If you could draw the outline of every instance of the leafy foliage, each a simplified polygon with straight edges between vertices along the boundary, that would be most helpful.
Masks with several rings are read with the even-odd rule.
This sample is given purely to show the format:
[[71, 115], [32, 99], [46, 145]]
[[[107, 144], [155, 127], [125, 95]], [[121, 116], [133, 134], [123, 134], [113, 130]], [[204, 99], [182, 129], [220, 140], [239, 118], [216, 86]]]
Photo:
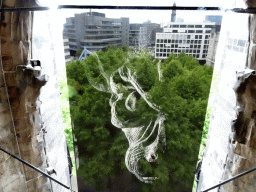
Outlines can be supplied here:
[[75, 57], [78, 57], [82, 54], [83, 50], [81, 49], [79, 49], [77, 50], [75, 55], [77, 56]]
[[[159, 106], [162, 113], [166, 114], [165, 127], [166, 132], [167, 150], [163, 153], [159, 153], [158, 159], [156, 164], [151, 164], [142, 159], [139, 167], [146, 175], [159, 177], [152, 185], [141, 183], [141, 191], [181, 191], [185, 189], [191, 189], [192, 187], [197, 160], [204, 122], [213, 69], [206, 65], [200, 66], [198, 60], [192, 56], [188, 56], [183, 52], [178, 56], [172, 54], [160, 64], [162, 72], [162, 81], [159, 81], [159, 76], [157, 68], [158, 59], [154, 60], [147, 52], [132, 53], [132, 51], [125, 47], [120, 48], [114, 47], [109, 47], [106, 52], [99, 51], [97, 54], [103, 66], [105, 72], [108, 76], [120, 67], [124, 65], [129, 66], [130, 69], [137, 74], [137, 79], [142, 88], [152, 96], [152, 102]], [[87, 76], [93, 78], [96, 82], [100, 82], [106, 85], [106, 81], [100, 73], [97, 65], [98, 61], [95, 57], [91, 55], [83, 62], [76, 60], [66, 65], [69, 88], [74, 93], [70, 99], [71, 113], [74, 126], [74, 133], [77, 139], [76, 143], [79, 149], [80, 163], [78, 174], [83, 177], [88, 184], [98, 183], [104, 179], [126, 171], [127, 170], [124, 163], [125, 154], [128, 147], [128, 142], [122, 131], [115, 127], [111, 123], [111, 109], [109, 105], [110, 94], [96, 90], [88, 82]], [[133, 119], [142, 124], [147, 124], [154, 112], [143, 99], [140, 99], [136, 107], [138, 112], [131, 113], [126, 109], [124, 103], [120, 102], [116, 107], [119, 119]], [[125, 84], [118, 75], [113, 78], [118, 83]], [[123, 92], [126, 97], [130, 92]], [[99, 185], [100, 190], [105, 187]]]

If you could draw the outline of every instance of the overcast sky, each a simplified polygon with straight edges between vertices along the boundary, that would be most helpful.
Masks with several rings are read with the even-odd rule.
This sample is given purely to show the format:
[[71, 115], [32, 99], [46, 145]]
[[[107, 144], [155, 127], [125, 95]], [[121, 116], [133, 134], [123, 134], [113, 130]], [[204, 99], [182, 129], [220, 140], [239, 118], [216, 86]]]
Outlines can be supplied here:
[[[106, 5], [132, 6], [172, 6], [174, 2], [173, 0], [162, 0], [146, 1], [147, 3], [145, 5], [145, 1], [133, 0], [126, 1], [108, 0], [95, 0], [91, 1], [79, 0], [53, 0], [37, 0], [43, 6], [48, 6], [57, 7], [58, 3], [60, 5]], [[171, 15], [171, 11], [166, 11], [144, 10], [99, 10], [91, 10], [101, 12], [106, 14], [106, 17], [111, 18], [129, 17], [131, 23], [141, 23], [150, 20], [155, 23], [166, 23], [170, 21]], [[181, 0], [176, 0], [176, 6], [194, 6], [213, 7], [234, 8], [235, 2], [237, 7], [241, 7], [244, 5], [238, 2], [243, 0]], [[219, 11], [177, 11], [177, 18], [181, 18], [185, 21], [193, 22], [199, 22], [204, 21], [205, 15], [218, 15], [223, 14]], [[64, 23], [66, 17], [74, 16], [74, 13], [80, 13], [90, 11], [84, 9], [68, 10], [64, 10], [58, 11], [61, 16], [61, 22]]]

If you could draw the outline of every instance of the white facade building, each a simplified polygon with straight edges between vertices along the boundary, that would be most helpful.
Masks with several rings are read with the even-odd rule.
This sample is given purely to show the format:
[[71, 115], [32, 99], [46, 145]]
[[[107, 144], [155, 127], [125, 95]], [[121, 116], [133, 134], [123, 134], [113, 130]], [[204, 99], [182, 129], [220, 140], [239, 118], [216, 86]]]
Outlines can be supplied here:
[[155, 57], [161, 59], [166, 59], [172, 52], [177, 55], [184, 50], [187, 55], [191, 55], [195, 57], [199, 60], [206, 60], [209, 45], [209, 41], [211, 34], [211, 29], [215, 27], [215, 23], [179, 23], [175, 22], [177, 23], [172, 23], [168, 24], [163, 33], [157, 33], [156, 36]]
[[64, 46], [64, 51], [65, 59], [65, 63], [69, 63], [71, 60], [70, 52], [69, 47], [69, 42], [68, 38], [64, 38], [63, 40]]

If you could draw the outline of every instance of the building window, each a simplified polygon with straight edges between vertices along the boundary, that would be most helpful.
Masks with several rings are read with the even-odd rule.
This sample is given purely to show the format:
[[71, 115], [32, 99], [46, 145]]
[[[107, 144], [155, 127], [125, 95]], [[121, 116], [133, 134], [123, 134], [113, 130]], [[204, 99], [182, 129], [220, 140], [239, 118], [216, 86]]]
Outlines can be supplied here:
[[178, 30], [174, 30], [171, 32], [175, 33], [178, 33]]
[[165, 38], [164, 43], [167, 43], [167, 40]]
[[203, 30], [196, 30], [196, 33], [203, 33]]
[[188, 33], [195, 33], [195, 30], [188, 30]]
[[190, 45], [190, 48], [193, 48], [193, 45]]
[[182, 40], [179, 40], [179, 43], [182, 43]]
[[195, 35], [195, 39], [198, 39], [198, 35]]
[[194, 43], [197, 44], [198, 42], [198, 40], [195, 40]]
[[174, 44], [173, 45], [172, 43], [171, 48], [174, 48]]
[[206, 30], [206, 33], [211, 33], [211, 30]]
[[200, 53], [200, 50], [197, 50], [197, 53]]
[[238, 40], [238, 42], [237, 46], [245, 47], [245, 40]]
[[161, 39], [160, 42], [163, 43], [163, 39]]
[[178, 43], [178, 40], [175, 40], [175, 43]]
[[179, 25], [173, 25], [173, 28], [179, 28]]
[[164, 52], [163, 57], [166, 57], [166, 53], [165, 54]]
[[160, 47], [163, 47], [163, 44], [160, 44]]
[[157, 39], [157, 43], [160, 43], [160, 39]]
[[194, 28], [194, 25], [188, 25], [188, 28]]
[[201, 48], [201, 45], [198, 45], [198, 48]]
[[190, 40], [187, 40], [188, 45], [190, 42]]
[[190, 48], [189, 53], [192, 53], [192, 50]]
[[166, 49], [163, 49], [163, 52], [166, 52]]
[[205, 25], [205, 28], [212, 28], [214, 26], [210, 25]]
[[195, 25], [195, 28], [202, 28], [202, 25]]
[[196, 53], [196, 50], [193, 50], [193, 53]]
[[194, 45], [194, 48], [197, 48], [197, 45]]
[[156, 49], [156, 52], [159, 52], [159, 49]]
[[171, 40], [169, 38], [168, 43], [171, 43]]
[[205, 39], [208, 39], [210, 37], [207, 35], [206, 34]]
[[158, 43], [156, 47], [159, 47], [159, 45]]
[[175, 44], [175, 48], [178, 48], [178, 44]]
[[188, 34], [187, 39], [190, 39], [191, 36], [189, 35]]
[[194, 40], [191, 40], [191, 44], [195, 43], [194, 42]]
[[202, 35], [199, 35], [199, 39], [202, 39]]
[[186, 28], [186, 25], [180, 25], [180, 28]]
[[206, 55], [204, 54], [203, 53], [202, 58], [206, 58]]
[[163, 49], [160, 49], [160, 52], [163, 52]]
[[202, 42], [202, 40], [200, 40], [199, 39], [198, 44], [201, 44]]
[[156, 53], [156, 57], [159, 57], [159, 53]]

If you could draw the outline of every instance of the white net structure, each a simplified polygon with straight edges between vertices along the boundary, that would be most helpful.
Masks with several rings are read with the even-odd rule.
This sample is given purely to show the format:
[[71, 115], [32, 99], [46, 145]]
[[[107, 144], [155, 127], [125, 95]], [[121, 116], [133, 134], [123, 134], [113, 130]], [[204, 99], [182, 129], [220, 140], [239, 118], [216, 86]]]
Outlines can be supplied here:
[[[109, 103], [111, 107], [111, 123], [116, 127], [122, 129], [129, 143], [129, 147], [126, 153], [125, 159], [125, 163], [128, 170], [132, 173], [141, 181], [147, 183], [152, 183], [153, 180], [157, 179], [157, 177], [144, 177], [142, 173], [138, 169], [138, 164], [140, 159], [145, 158], [149, 162], [155, 162], [158, 157], [157, 150], [161, 141], [165, 149], [166, 140], [165, 131], [164, 125], [165, 115], [161, 113], [159, 107], [155, 104], [149, 101], [150, 99], [150, 95], [143, 91], [136, 78], [136, 73], [131, 71], [128, 67], [123, 66], [113, 72], [109, 77], [104, 71], [103, 66], [100, 60], [96, 54], [94, 54], [98, 62], [98, 66], [100, 73], [104, 78], [105, 83], [96, 83], [93, 78], [88, 75], [88, 79], [91, 85], [96, 89], [100, 91], [111, 93], [111, 97]], [[128, 121], [123, 121], [119, 119], [116, 110], [116, 106], [119, 101], [125, 99], [125, 105], [126, 109], [132, 112], [136, 112], [136, 104], [137, 100], [135, 94], [135, 90], [146, 102], [156, 113], [155, 117], [152, 117], [151, 121], [146, 125], [134, 126], [129, 126]], [[121, 85], [114, 82], [114, 75], [119, 75], [123, 81], [130, 85], [128, 86]], [[125, 98], [121, 90], [134, 90]], [[159, 82], [162, 76], [161, 72], [160, 61], [157, 66], [159, 77]], [[151, 138], [151, 142], [149, 145], [147, 141]]]

